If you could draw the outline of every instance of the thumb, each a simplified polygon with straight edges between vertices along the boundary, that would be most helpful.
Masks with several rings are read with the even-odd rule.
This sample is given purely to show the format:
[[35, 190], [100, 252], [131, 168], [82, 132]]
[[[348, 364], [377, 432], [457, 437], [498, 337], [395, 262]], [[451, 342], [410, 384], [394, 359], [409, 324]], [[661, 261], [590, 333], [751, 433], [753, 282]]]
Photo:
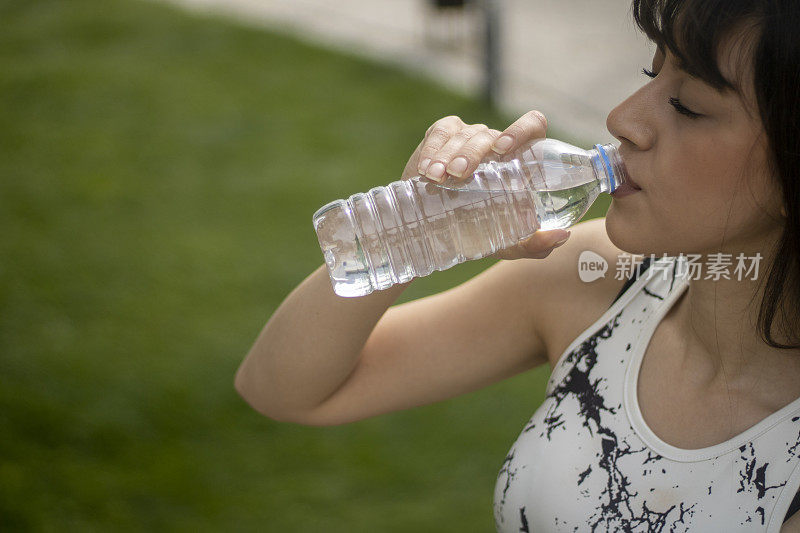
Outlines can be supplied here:
[[521, 243], [526, 250], [533, 253], [544, 251], [563, 245], [568, 239], [571, 233], [570, 231], [562, 229], [556, 229], [545, 231], [537, 231], [530, 237]]

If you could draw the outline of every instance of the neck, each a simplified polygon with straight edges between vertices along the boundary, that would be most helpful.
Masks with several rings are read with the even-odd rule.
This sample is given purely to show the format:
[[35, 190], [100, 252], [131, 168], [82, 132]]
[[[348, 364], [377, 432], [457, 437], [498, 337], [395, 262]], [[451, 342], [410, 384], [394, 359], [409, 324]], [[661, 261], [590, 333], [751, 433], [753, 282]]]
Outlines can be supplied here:
[[[682, 334], [685, 345], [683, 362], [698, 371], [697, 379], [710, 383], [723, 382], [729, 385], [748, 380], [753, 373], [762, 371], [764, 367], [785, 368], [789, 365], [800, 370], [800, 350], [789, 350], [770, 347], [757, 333], [758, 316], [767, 274], [773, 258], [763, 245], [744, 253], [747, 266], [756, 253], [761, 254], [756, 280], [752, 271], [740, 280], [733, 272], [738, 253], [742, 251], [718, 250], [724, 253], [731, 253], [732, 264], [728, 269], [731, 279], [708, 279], [709, 263], [707, 253], [701, 257], [702, 268], [698, 279], [690, 279], [688, 288], [675, 304], [671, 313]], [[779, 325], [784, 317], [779, 307], [773, 325]], [[783, 342], [789, 341], [776, 335], [775, 340]], [[778, 329], [773, 327], [774, 336]]]

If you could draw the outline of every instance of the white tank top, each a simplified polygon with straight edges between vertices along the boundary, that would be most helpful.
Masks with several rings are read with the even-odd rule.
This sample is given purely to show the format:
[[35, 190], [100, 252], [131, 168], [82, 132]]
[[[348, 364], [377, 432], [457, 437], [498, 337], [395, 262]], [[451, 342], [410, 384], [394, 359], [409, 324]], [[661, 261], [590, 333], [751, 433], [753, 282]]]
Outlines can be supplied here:
[[800, 397], [729, 441], [701, 449], [681, 449], [665, 443], [648, 428], [637, 403], [637, 380], [643, 355], [657, 324], [690, 283], [685, 271], [685, 257], [663, 257], [657, 259], [597, 321], [577, 337], [560, 357], [547, 384], [545, 400], [527, 423], [503, 462], [495, 487], [494, 516], [498, 532], [615, 531], [638, 532], [757, 532], [778, 533], [800, 483]]

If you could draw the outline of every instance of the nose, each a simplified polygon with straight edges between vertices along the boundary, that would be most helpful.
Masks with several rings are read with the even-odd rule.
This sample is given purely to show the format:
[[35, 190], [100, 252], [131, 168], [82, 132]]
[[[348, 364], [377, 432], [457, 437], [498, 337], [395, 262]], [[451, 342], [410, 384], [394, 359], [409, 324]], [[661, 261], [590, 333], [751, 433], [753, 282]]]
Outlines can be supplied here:
[[653, 92], [649, 87], [651, 83], [648, 83], [614, 108], [607, 116], [606, 125], [609, 132], [623, 144], [630, 149], [649, 150], [655, 143], [656, 138], [654, 124], [654, 115], [657, 108]]

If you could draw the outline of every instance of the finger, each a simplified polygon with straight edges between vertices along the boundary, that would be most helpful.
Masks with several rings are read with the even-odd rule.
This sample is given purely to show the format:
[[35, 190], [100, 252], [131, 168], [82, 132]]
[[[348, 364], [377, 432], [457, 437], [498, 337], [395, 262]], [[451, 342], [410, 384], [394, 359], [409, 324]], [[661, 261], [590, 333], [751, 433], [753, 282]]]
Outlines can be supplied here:
[[479, 131], [474, 135], [457, 150], [448, 164], [446, 168], [446, 173], [456, 178], [461, 178], [472, 175], [478, 166], [485, 158], [487, 154], [493, 154], [491, 147], [494, 141], [501, 133], [497, 130], [487, 128]]
[[420, 175], [424, 175], [434, 156], [447, 141], [461, 129], [466, 125], [458, 116], [451, 115], [443, 118], [435, 122], [426, 132], [422, 148], [419, 155], [418, 172]]
[[432, 161], [426, 170], [425, 176], [433, 180], [441, 182], [445, 177], [446, 168], [457, 152], [474, 136], [481, 131], [488, 129], [488, 127], [482, 124], [474, 124], [463, 128], [453, 135], [449, 139], [431, 158]]
[[519, 243], [519, 246], [526, 252], [529, 257], [535, 257], [539, 254], [544, 254], [545, 258], [555, 248], [565, 244], [572, 232], [561, 229], [556, 229], [545, 231], [537, 231], [529, 238]]
[[526, 258], [545, 259], [556, 248], [564, 244], [568, 239], [571, 232], [561, 229], [544, 231], [540, 230], [536, 232], [530, 237], [511, 247], [497, 251], [492, 257], [503, 259], [511, 259]]
[[503, 154], [518, 147], [526, 141], [537, 138], [541, 138], [546, 137], [547, 121], [544, 115], [540, 111], [532, 110], [523, 115], [503, 131], [502, 135], [495, 141], [492, 150], [499, 154]]

